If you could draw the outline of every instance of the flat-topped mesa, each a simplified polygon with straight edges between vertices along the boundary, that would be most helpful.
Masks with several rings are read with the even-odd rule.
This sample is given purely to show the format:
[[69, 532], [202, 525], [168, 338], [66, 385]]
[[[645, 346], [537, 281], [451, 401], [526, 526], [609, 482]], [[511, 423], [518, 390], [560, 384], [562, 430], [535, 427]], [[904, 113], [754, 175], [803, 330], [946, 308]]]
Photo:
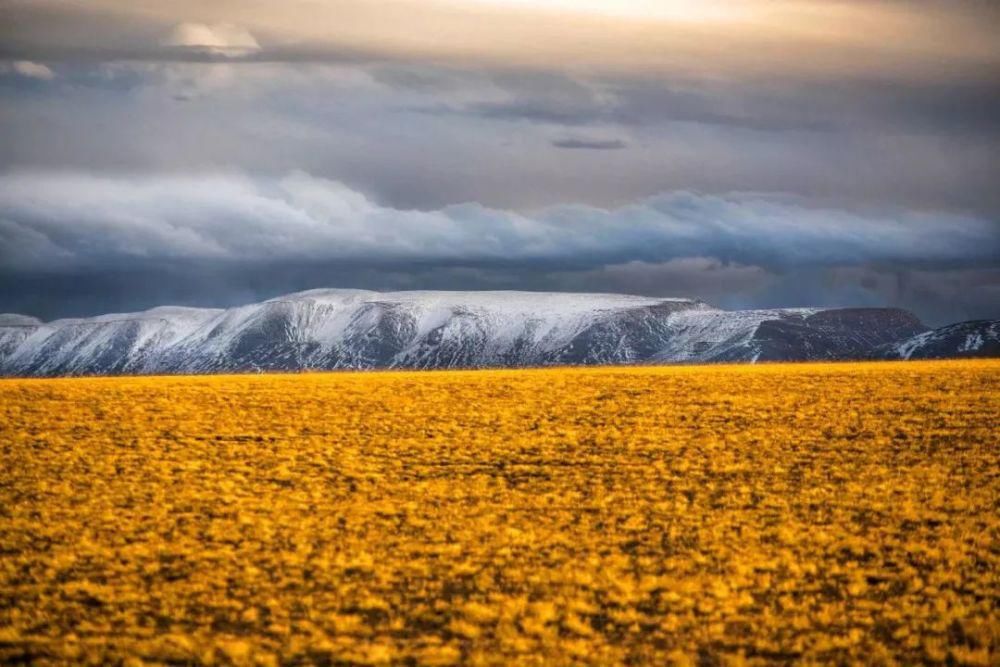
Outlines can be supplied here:
[[912, 314], [897, 309], [778, 309], [724, 312], [696, 299], [589, 293], [432, 291], [384, 292], [320, 288], [229, 309], [162, 307], [142, 312], [60, 320], [45, 324], [29, 318], [0, 320], [0, 373], [7, 375], [236, 372], [261, 370], [526, 367], [531, 366], [867, 358], [877, 346], [902, 340], [927, 330]]

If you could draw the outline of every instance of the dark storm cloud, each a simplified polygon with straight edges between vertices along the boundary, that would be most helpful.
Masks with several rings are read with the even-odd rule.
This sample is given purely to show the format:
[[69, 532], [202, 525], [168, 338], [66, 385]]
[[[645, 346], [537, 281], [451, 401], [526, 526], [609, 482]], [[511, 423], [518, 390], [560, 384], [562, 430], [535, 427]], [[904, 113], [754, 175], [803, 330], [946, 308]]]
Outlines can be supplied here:
[[392, 291], [422, 289], [590, 291], [699, 298], [714, 305], [728, 309], [809, 306], [892, 306], [910, 309], [932, 327], [972, 319], [1000, 318], [1000, 269], [964, 270], [914, 270], [901, 267], [832, 267], [775, 272], [759, 267], [726, 264], [710, 258], [688, 258], [661, 263], [629, 262], [589, 270], [560, 265], [516, 264], [470, 266], [405, 262], [265, 262], [249, 266], [243, 263], [182, 261], [123, 267], [98, 267], [69, 273], [39, 272], [8, 272], [0, 268], [0, 312], [28, 313], [47, 321], [58, 318], [143, 310], [165, 304], [210, 307], [236, 306], [322, 286], [331, 286]]
[[685, 295], [702, 299], [717, 306], [730, 309], [793, 307], [876, 307], [893, 306], [911, 310], [932, 327], [972, 319], [990, 319], [1000, 317], [1000, 268], [964, 269], [916, 269], [902, 265], [870, 265], [808, 268], [804, 267], [778, 271], [762, 267], [720, 262], [711, 258], [684, 258], [660, 263], [635, 261], [588, 270], [547, 274], [543, 289], [567, 289], [621, 292], [658, 296]]

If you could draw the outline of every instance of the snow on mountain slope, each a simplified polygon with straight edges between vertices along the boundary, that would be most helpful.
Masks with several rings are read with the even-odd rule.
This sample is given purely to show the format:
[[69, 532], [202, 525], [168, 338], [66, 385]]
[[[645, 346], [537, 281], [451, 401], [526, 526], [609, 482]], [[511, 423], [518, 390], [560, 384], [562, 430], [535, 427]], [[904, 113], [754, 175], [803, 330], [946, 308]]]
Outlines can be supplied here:
[[953, 324], [916, 335], [907, 339], [880, 347], [874, 355], [879, 358], [890, 359], [921, 359], [971, 357], [1000, 357], [1000, 320], [977, 320]]
[[313, 290], [227, 310], [163, 307], [143, 312], [41, 323], [28, 318], [0, 320], [0, 373], [7, 375], [209, 372], [260, 370], [492, 367], [687, 361], [749, 361], [779, 359], [850, 358], [869, 355], [876, 344], [897, 341], [925, 329], [906, 311], [796, 309], [724, 312], [692, 299], [671, 299], [621, 295], [513, 292], [375, 292], [360, 290]]
[[[21, 329], [22, 339], [8, 354], [0, 357], [0, 367], [6, 374], [47, 375], [87, 373], [139, 373], [154, 370], [160, 354], [191, 334], [221, 310], [163, 307], [139, 313], [103, 315], [91, 318], [64, 319]], [[10, 327], [0, 325], [0, 340], [13, 333]]]
[[15, 314], [4, 313], [0, 315], [0, 369], [2, 369], [4, 361], [20, 347], [24, 340], [28, 338], [42, 322], [36, 318]]
[[20, 326], [25, 327], [36, 326], [42, 324], [41, 320], [33, 317], [18, 314], [6, 313], [0, 313], [0, 327], [16, 327]]
[[775, 320], [801, 320], [817, 311], [813, 309], [764, 309], [743, 311], [725, 311], [719, 310], [678, 312], [671, 315], [669, 321], [673, 334], [654, 358], [660, 361], [756, 360], [751, 344], [754, 334], [763, 322]]

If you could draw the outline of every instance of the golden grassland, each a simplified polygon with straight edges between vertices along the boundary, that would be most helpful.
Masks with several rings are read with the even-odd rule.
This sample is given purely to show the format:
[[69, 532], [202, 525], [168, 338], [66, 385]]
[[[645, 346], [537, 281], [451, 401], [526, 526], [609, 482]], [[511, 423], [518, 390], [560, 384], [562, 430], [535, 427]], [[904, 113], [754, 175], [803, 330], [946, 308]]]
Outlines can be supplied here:
[[120, 663], [311, 664], [721, 664], [807, 662], [1000, 664], [1000, 361], [458, 372], [418, 372], [1, 381], [0, 391], [0, 661]]

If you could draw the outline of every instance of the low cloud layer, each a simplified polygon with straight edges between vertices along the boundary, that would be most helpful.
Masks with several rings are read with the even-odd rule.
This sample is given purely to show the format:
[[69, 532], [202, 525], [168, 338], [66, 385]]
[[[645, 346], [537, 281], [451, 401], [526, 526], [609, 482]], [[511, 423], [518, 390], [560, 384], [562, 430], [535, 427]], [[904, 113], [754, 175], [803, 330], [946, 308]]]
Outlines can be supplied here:
[[[258, 283], [273, 270], [271, 289], [340, 286], [415, 288], [462, 287], [588, 289], [703, 296], [727, 306], [830, 304], [831, 294], [859, 305], [905, 301], [934, 320], [936, 305], [979, 281], [975, 294], [994, 294], [1000, 259], [1000, 231], [995, 223], [977, 217], [904, 211], [858, 212], [810, 206], [798, 199], [748, 194], [713, 196], [682, 192], [666, 193], [611, 210], [568, 204], [525, 214], [466, 202], [433, 210], [405, 210], [386, 206], [340, 183], [297, 172], [279, 179], [256, 179], [233, 175], [130, 177], [20, 171], [0, 176], [0, 278], [24, 303], [25, 286], [38, 283], [54, 301], [66, 300], [58, 281], [79, 282], [96, 275], [128, 276], [132, 301], [156, 306], [158, 288], [143, 288], [144, 278], [175, 274], [185, 266], [226, 278], [201, 282], [198, 303], [230, 301], [226, 285]], [[924, 305], [900, 281], [909, 275], [964, 272], [965, 278], [943, 283]], [[969, 308], [981, 315], [982, 303]]]
[[6, 267], [21, 269], [89, 266], [107, 261], [124, 263], [183, 259], [257, 262], [266, 259], [308, 260], [493, 262], [560, 261], [585, 267], [632, 260], [661, 261], [686, 257], [713, 257], [728, 262], [777, 268], [875, 263], [904, 263], [913, 265], [986, 264], [1000, 256], [1000, 236], [994, 223], [973, 217], [907, 212], [865, 214], [803, 206], [795, 200], [754, 195], [708, 196], [683, 192], [663, 194], [612, 210], [576, 205], [555, 206], [528, 215], [467, 203], [430, 211], [402, 210], [384, 206], [342, 184], [298, 172], [274, 181], [232, 176], [113, 177], [58, 173], [15, 173], [0, 177], [0, 250]]

